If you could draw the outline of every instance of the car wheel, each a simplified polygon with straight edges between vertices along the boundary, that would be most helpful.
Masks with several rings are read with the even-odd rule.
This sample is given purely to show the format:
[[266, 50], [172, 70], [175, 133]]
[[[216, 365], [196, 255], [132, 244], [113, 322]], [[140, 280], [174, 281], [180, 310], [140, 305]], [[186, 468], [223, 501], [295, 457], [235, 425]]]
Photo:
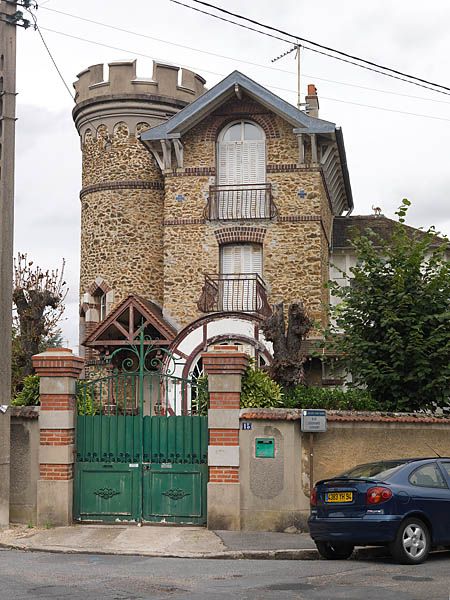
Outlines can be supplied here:
[[344, 560], [349, 558], [353, 552], [354, 548], [352, 544], [335, 542], [315, 542], [319, 553], [323, 558], [330, 560]]
[[390, 546], [391, 553], [395, 560], [402, 564], [419, 564], [425, 561], [429, 553], [431, 544], [430, 535], [428, 528], [423, 521], [417, 518], [409, 518], [402, 522], [397, 533], [395, 540]]

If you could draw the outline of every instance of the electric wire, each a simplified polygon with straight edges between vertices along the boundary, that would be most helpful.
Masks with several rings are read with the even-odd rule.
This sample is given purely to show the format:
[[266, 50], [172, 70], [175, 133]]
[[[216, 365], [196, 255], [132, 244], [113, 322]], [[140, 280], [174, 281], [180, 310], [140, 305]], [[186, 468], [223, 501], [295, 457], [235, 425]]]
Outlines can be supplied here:
[[[356, 63], [352, 61], [315, 49], [316, 52], [331, 58], [345, 62], [357, 67], [380, 74], [381, 75], [402, 81], [409, 84], [428, 89], [434, 92], [446, 95], [450, 95], [450, 93], [443, 90], [430, 87], [413, 80], [408, 79], [362, 64]], [[181, 0], [168, 0], [171, 2], [215, 18], [252, 31], [283, 41], [290, 44], [295, 43], [291, 40], [287, 40], [271, 34], [248, 26], [197, 8], [180, 1]], [[302, 44], [302, 48], [313, 50], [313, 49]], [[450, 89], [440, 85], [445, 89]]]
[[70, 96], [72, 101], [76, 101], [74, 95], [70, 89], [63, 76], [44, 38], [40, 28], [37, 22], [36, 16], [34, 14], [31, 10], [27, 9], [27, 12], [31, 15], [34, 22], [34, 28], [38, 33], [43, 44], [57, 72], [59, 76]]
[[[245, 16], [238, 13], [234, 13], [223, 8], [202, 0], [191, 0], [196, 3], [245, 21], [249, 22], [253, 24], [289, 37], [293, 38], [297, 43], [301, 41], [322, 49], [345, 57], [349, 59], [355, 60], [379, 69], [386, 71], [424, 83], [450, 91], [450, 87], [445, 86], [395, 69], [356, 56], [313, 41], [295, 34], [290, 33], [269, 25], [260, 22]], [[172, 3], [176, 0], [170, 0]], [[210, 12], [210, 16], [214, 16]]]
[[[157, 60], [155, 57], [145, 54], [92, 40], [48, 28], [41, 27], [42, 30], [87, 43], [139, 56], [153, 60]], [[339, 100], [334, 98], [330, 98], [322, 96], [322, 98], [327, 100], [369, 108], [381, 110], [410, 116], [414, 116], [444, 121], [450, 121], [450, 120], [444, 117], [408, 112], [400, 110], [353, 102], [345, 100]], [[298, 93], [295, 90], [277, 86], [270, 85], [266, 87], [294, 94]], [[202, 72], [210, 73], [219, 77], [224, 77], [226, 74], [211, 71], [201, 68]], [[179, 65], [185, 68], [192, 69], [199, 69], [196, 67], [183, 65]]]
[[[173, 46], [211, 56], [262, 68], [268, 70], [272, 70], [291, 75], [296, 77], [296, 72], [243, 59], [240, 57], [229, 56], [181, 44], [174, 42], [116, 26], [52, 8], [40, 6], [42, 9], [109, 29]], [[309, 77], [317, 80], [370, 91], [403, 97], [438, 103], [450, 104], [450, 102], [433, 98], [428, 98], [386, 90], [340, 81], [325, 78], [304, 73], [304, 77]], [[422, 86], [431, 91], [436, 91], [436, 90]], [[305, 46], [301, 47], [315, 51]]]

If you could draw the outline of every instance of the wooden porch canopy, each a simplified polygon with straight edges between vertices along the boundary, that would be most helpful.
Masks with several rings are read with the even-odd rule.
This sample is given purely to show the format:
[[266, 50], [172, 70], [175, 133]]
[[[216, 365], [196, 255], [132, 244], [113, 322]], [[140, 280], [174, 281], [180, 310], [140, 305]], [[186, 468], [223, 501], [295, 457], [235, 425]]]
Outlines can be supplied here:
[[169, 346], [176, 335], [176, 331], [172, 326], [163, 316], [161, 308], [154, 303], [139, 296], [130, 295], [116, 307], [114, 311], [109, 314], [84, 341], [82, 345], [101, 351], [106, 351], [115, 347], [139, 344], [139, 335], [143, 329], [145, 337], [145, 345], [158, 346]]

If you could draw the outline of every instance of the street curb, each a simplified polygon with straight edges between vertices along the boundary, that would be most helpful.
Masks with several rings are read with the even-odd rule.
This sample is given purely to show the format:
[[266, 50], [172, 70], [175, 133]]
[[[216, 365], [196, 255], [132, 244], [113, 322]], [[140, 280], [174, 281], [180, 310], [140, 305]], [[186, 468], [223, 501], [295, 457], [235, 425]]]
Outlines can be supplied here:
[[[69, 548], [60, 548], [40, 546], [29, 546], [11, 543], [0, 543], [0, 548], [24, 551], [27, 552], [45, 552], [50, 553], [73, 554], [124, 556], [138, 556], [154, 558], [175, 558], [198, 559], [231, 560], [303, 560], [307, 561], [322, 560], [317, 550], [313, 549], [293, 549], [271, 550], [242, 550], [236, 551], [230, 550], [221, 552], [189, 553], [166, 553], [135, 551], [120, 551], [88, 550]], [[387, 549], [378, 547], [369, 547], [367, 548], [358, 548], [351, 557], [354, 559], [359, 559], [383, 557], [388, 555]]]

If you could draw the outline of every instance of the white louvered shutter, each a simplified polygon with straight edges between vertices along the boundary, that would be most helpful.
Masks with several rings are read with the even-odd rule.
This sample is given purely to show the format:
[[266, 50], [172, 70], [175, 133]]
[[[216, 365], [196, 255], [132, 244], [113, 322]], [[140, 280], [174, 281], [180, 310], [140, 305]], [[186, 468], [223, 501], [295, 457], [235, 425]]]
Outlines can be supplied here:
[[[218, 157], [219, 161], [219, 185], [225, 185], [230, 186], [242, 184], [242, 149], [243, 143], [239, 141], [236, 142], [223, 142], [219, 143]], [[218, 206], [219, 214], [219, 218], [232, 218], [236, 211], [240, 211], [241, 191], [231, 188], [229, 191], [219, 192]]]
[[[242, 183], [251, 184], [261, 184], [265, 182], [266, 171], [265, 156], [265, 140], [252, 141], [243, 142], [244, 147], [242, 154], [242, 175], [243, 173]], [[254, 190], [247, 192], [245, 199], [245, 203], [243, 203], [243, 217], [250, 218], [261, 217], [265, 217], [264, 190]]]
[[242, 244], [238, 245], [227, 245], [222, 248], [221, 261], [221, 272], [223, 276], [221, 280], [221, 296], [222, 308], [226, 311], [237, 310], [252, 311], [256, 310], [257, 294], [257, 286], [254, 274], [262, 275], [262, 249], [260, 246], [251, 244]]

